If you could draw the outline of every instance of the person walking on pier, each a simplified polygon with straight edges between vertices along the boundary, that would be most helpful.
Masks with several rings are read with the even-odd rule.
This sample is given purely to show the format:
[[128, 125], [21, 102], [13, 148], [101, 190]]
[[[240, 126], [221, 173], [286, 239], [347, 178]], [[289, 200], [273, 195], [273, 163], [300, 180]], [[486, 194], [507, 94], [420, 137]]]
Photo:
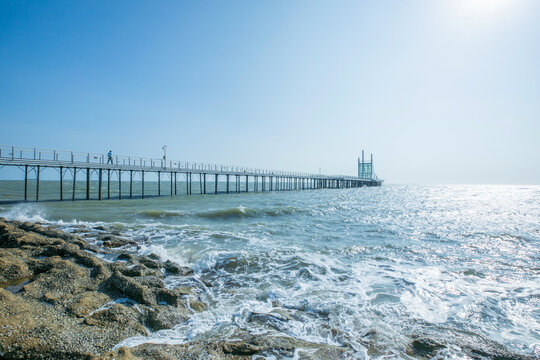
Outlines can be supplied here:
[[108, 155], [107, 165], [108, 164], [113, 164], [112, 152], [110, 149], [107, 155]]

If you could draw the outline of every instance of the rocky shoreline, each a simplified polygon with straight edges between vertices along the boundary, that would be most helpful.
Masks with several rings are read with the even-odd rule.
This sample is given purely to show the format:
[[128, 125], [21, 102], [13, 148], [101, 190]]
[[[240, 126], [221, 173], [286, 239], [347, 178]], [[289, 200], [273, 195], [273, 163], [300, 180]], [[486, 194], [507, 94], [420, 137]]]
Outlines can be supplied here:
[[199, 289], [185, 286], [167, 290], [163, 280], [166, 276], [193, 276], [193, 271], [169, 261], [162, 261], [154, 254], [142, 256], [125, 248], [136, 244], [104, 229], [97, 236], [99, 246], [88, 241], [83, 236], [67, 233], [49, 226], [25, 222], [10, 221], [0, 218], [0, 358], [11, 359], [243, 359], [266, 354], [292, 356], [297, 348], [302, 348], [309, 352], [309, 358], [339, 358], [346, 355], [347, 349], [333, 346], [314, 344], [288, 337], [255, 336], [241, 330], [234, 334], [232, 341], [197, 341], [179, 345], [145, 344], [132, 348], [112, 349], [123, 340], [133, 336], [143, 336], [162, 329], [169, 329], [180, 323], [188, 321], [191, 314], [205, 309], [207, 305], [198, 298]]
[[[82, 225], [71, 234], [50, 226], [27, 222], [9, 221], [0, 217], [0, 359], [124, 359], [261, 359], [268, 358], [329, 359], [355, 359], [355, 351], [336, 330], [336, 337], [344, 339], [342, 346], [312, 343], [282, 335], [254, 335], [241, 328], [221, 338], [187, 342], [183, 344], [143, 344], [130, 348], [116, 346], [132, 336], [143, 336], [187, 322], [194, 313], [205, 311], [209, 306], [198, 295], [213, 285], [194, 278], [193, 270], [151, 254], [144, 256], [137, 253], [137, 247], [148, 240], [140, 239], [136, 242], [122, 237], [121, 233], [113, 229], [98, 226], [89, 229]], [[533, 358], [509, 352], [499, 345], [477, 335], [447, 329], [443, 338], [434, 337], [432, 333], [413, 335], [406, 352], [411, 358], [429, 359], [456, 343], [472, 359], [520, 359], [527, 360]], [[296, 318], [295, 314], [279, 307], [267, 314], [251, 313], [250, 321], [270, 324], [292, 321]], [[361, 339], [370, 356], [384, 356], [374, 348], [377, 341], [377, 331], [369, 330]], [[164, 285], [167, 277], [182, 277], [190, 285], [169, 288]]]

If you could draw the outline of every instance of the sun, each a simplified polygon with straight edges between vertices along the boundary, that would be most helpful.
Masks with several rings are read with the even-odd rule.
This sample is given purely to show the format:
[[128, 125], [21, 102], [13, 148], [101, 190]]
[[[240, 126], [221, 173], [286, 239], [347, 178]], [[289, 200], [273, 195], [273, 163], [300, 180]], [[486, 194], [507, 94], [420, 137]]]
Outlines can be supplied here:
[[489, 18], [501, 15], [509, 11], [511, 6], [513, 2], [512, 0], [453, 0], [456, 5], [458, 10], [462, 15], [467, 17], [484, 18]]

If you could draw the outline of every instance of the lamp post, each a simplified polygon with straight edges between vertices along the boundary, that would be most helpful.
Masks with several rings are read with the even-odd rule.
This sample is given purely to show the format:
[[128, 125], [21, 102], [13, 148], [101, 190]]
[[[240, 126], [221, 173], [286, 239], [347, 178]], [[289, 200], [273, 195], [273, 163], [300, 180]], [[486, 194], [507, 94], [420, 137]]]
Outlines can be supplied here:
[[163, 151], [163, 165], [164, 163], [163, 167], [166, 168], [166, 151], [167, 145], [165, 145], [162, 147]]

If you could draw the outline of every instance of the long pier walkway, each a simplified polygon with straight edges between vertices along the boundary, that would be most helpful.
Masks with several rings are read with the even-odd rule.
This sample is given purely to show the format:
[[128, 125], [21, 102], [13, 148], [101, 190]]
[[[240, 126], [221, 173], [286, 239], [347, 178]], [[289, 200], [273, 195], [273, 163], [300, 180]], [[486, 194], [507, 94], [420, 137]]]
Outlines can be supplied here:
[[[57, 169], [59, 176], [59, 200], [63, 200], [66, 190], [70, 191], [70, 200], [76, 200], [76, 189], [77, 175], [81, 174], [86, 184], [85, 200], [95, 199], [100, 200], [111, 197], [111, 181], [116, 182], [118, 198], [145, 197], [145, 175], [152, 173], [157, 175], [157, 194], [152, 195], [178, 195], [178, 182], [185, 182], [185, 195], [191, 195], [193, 182], [198, 182], [200, 194], [218, 193], [218, 182], [225, 181], [225, 193], [249, 192], [250, 184], [253, 191], [280, 191], [349, 188], [367, 186], [380, 186], [382, 181], [373, 176], [372, 171], [369, 177], [359, 177], [336, 175], [327, 175], [259, 169], [242, 167], [127, 156], [110, 156], [103, 154], [89, 153], [0, 145], [0, 169], [5, 166], [13, 166], [22, 169], [24, 173], [24, 201], [29, 201], [29, 176], [35, 175], [34, 201], [39, 201], [40, 173], [46, 168]], [[91, 194], [91, 175], [97, 175], [97, 194]], [[161, 190], [163, 180], [170, 182], [169, 192], [165, 194]], [[142, 182], [138, 195], [134, 193], [134, 180]], [[65, 182], [72, 180], [72, 189], [65, 189]], [[122, 189], [122, 183], [129, 181], [129, 191]], [[362, 169], [368, 164], [371, 170], [371, 164], [362, 161]], [[213, 188], [207, 187], [207, 182], [212, 182]]]

